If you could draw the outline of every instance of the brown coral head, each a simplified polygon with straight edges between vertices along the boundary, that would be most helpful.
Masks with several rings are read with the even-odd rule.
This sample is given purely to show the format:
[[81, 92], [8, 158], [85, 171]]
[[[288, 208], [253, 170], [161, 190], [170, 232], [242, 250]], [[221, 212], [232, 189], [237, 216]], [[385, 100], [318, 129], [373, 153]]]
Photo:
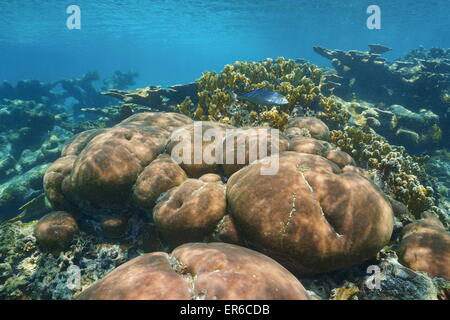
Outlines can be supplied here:
[[266, 161], [267, 165], [263, 167], [262, 174], [276, 174], [278, 167], [278, 157], [279, 153], [288, 150], [288, 141], [277, 129], [267, 128], [242, 128], [234, 130], [228, 130], [223, 140], [222, 148], [223, 154], [222, 164], [225, 175], [229, 177], [234, 173], [245, 166], [255, 161], [263, 159], [270, 155], [270, 161]]
[[238, 229], [247, 242], [272, 256], [293, 269], [302, 273], [316, 273], [332, 271], [361, 262], [374, 256], [390, 239], [393, 229], [393, 215], [391, 206], [382, 193], [367, 179], [357, 174], [342, 171], [336, 164], [318, 155], [293, 152], [280, 153], [279, 170], [276, 175], [266, 176], [259, 174], [261, 163], [254, 163], [238, 171], [227, 182], [227, 198], [228, 208]]
[[404, 265], [414, 270], [425, 271], [432, 277], [441, 277], [450, 281], [450, 235], [439, 220], [439, 219], [429, 214], [424, 214], [424, 219], [410, 224], [404, 227], [402, 239], [398, 251], [399, 261]]
[[161, 155], [143, 170], [143, 171], [138, 177], [136, 183], [133, 188], [133, 199], [137, 206], [146, 211], [152, 209], [160, 195], [172, 188], [177, 186], [187, 179], [187, 175], [181, 168], [169, 155], [164, 154]]
[[314, 117], [296, 117], [289, 120], [286, 130], [293, 130], [289, 128], [307, 129], [312, 138], [328, 141], [330, 136], [330, 132], [328, 126], [321, 120]]
[[215, 182], [209, 183], [194, 179], [188, 179], [179, 186], [171, 189], [158, 202], [153, 211], [153, 218], [159, 231], [167, 242], [173, 247], [180, 244], [193, 241], [201, 241], [206, 237], [212, 234], [217, 223], [222, 219], [226, 212], [225, 185]]
[[198, 121], [191, 125], [185, 126], [173, 132], [166, 147], [166, 152], [171, 154], [172, 158], [185, 170], [188, 176], [197, 178], [206, 173], [217, 173], [222, 164], [226, 175], [230, 175], [245, 165], [269, 155], [273, 156], [272, 160], [263, 168], [268, 172], [264, 174], [275, 174], [277, 169], [277, 164], [276, 159], [280, 151], [287, 150], [287, 139], [279, 135], [279, 130], [267, 128], [245, 128], [237, 129], [226, 125], [210, 122]]
[[79, 233], [79, 229], [76, 220], [69, 213], [62, 211], [55, 211], [41, 218], [35, 227], [34, 233], [37, 241], [45, 250], [56, 254], [68, 247], [72, 241], [75, 235]]
[[213, 300], [246, 300], [250, 299], [259, 300], [309, 300], [310, 296], [300, 282], [288, 271], [272, 259], [262, 254], [249, 249], [230, 244], [218, 243], [189, 243], [177, 248], [170, 254], [158, 252], [142, 255], [118, 267], [93, 285], [82, 292], [77, 298], [81, 300], [196, 300], [200, 299]]

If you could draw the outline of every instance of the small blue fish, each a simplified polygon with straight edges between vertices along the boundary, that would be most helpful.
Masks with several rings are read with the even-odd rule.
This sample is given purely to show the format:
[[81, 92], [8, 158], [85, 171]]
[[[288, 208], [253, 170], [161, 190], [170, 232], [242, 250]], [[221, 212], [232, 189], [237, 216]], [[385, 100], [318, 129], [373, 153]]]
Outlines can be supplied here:
[[251, 92], [243, 94], [238, 96], [238, 95], [234, 93], [232, 94], [234, 99], [239, 99], [251, 102], [251, 103], [263, 105], [275, 105], [279, 106], [288, 104], [289, 103], [285, 96], [276, 92], [264, 90], [256, 90]]

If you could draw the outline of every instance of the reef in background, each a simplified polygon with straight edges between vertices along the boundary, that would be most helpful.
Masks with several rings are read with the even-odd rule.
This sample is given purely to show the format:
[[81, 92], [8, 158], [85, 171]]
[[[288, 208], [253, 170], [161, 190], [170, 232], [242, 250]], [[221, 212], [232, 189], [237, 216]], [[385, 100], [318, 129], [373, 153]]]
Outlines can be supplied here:
[[[396, 136], [406, 136], [408, 149], [412, 152], [429, 151], [442, 146], [449, 146], [449, 141], [441, 137], [449, 136], [450, 120], [449, 114], [450, 102], [450, 49], [433, 48], [428, 51], [422, 48], [414, 50], [401, 59], [391, 62], [382, 57], [377, 53], [352, 50], [348, 51], [332, 50], [321, 47], [314, 47], [315, 52], [330, 60], [335, 69], [332, 73], [334, 82], [340, 85], [333, 92], [346, 100], [361, 100], [376, 104], [382, 109], [387, 109], [395, 114], [399, 118], [409, 118], [419, 124], [417, 129], [397, 127]], [[422, 132], [424, 126], [428, 132]]]
[[73, 99], [77, 102], [70, 104], [75, 113], [79, 112], [80, 108], [90, 106], [99, 108], [111, 104], [113, 100], [101, 94], [103, 92], [113, 88], [118, 89], [125, 89], [135, 84], [135, 79], [139, 75], [134, 71], [130, 71], [126, 72], [116, 71], [111, 77], [103, 79], [101, 87], [97, 87], [95, 83], [101, 80], [99, 73], [91, 71], [76, 79], [64, 80], [46, 83], [35, 80], [26, 80], [20, 81], [14, 86], [5, 81], [0, 85], [0, 99], [33, 101], [37, 103], [43, 103], [48, 106], [57, 105], [64, 105], [69, 98]]
[[114, 88], [124, 89], [134, 84], [134, 80], [138, 75], [134, 71], [124, 72], [116, 71], [111, 77], [103, 80], [102, 84], [98, 89], [96, 83], [101, 79], [97, 72], [89, 72], [78, 79], [64, 80], [48, 83], [32, 80], [19, 81], [15, 87], [5, 81], [0, 87], [0, 222], [17, 215], [19, 208], [43, 192], [42, 183], [43, 174], [50, 163], [58, 157], [63, 146], [73, 134], [95, 127], [105, 125], [103, 121], [84, 112], [82, 107], [90, 106], [97, 110], [103, 107], [111, 106], [115, 100], [102, 94], [102, 90], [108, 90]]

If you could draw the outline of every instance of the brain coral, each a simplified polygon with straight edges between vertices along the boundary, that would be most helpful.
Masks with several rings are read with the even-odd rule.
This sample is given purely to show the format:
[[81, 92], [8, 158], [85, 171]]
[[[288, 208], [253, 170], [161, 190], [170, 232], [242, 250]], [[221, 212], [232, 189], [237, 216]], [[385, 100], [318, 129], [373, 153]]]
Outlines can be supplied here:
[[260, 175], [262, 162], [254, 163], [232, 175], [227, 184], [227, 194], [228, 208], [238, 228], [249, 244], [260, 249], [283, 262], [297, 271], [310, 274], [331, 271], [357, 263], [374, 256], [390, 239], [393, 228], [393, 213], [390, 205], [381, 192], [369, 180], [358, 174], [350, 172], [342, 172], [338, 166], [321, 156], [294, 152], [285, 152], [280, 154], [278, 174], [272, 175]]
[[81, 300], [121, 299], [126, 300], [170, 300], [217, 299], [222, 300], [237, 299], [241, 300], [250, 299], [257, 299], [276, 300], [289, 299], [308, 300], [310, 297], [300, 282], [291, 274], [276, 262], [263, 254], [238, 246], [221, 243], [189, 243], [176, 248], [171, 254], [160, 252], [142, 255], [120, 266], [80, 294], [77, 298]]
[[296, 117], [289, 120], [286, 130], [286, 134], [294, 133], [297, 129], [307, 129], [312, 137], [316, 139], [328, 141], [330, 136], [330, 132], [328, 126], [321, 120], [314, 117]]
[[401, 242], [398, 251], [399, 261], [404, 265], [415, 270], [426, 271], [432, 277], [442, 277], [450, 281], [450, 236], [439, 220], [431, 215], [427, 215], [423, 220], [412, 223], [408, 225], [404, 228]]
[[69, 213], [62, 211], [56, 211], [58, 212], [53, 212], [41, 218], [35, 227], [34, 233], [37, 241], [42, 247], [51, 252], [57, 253], [67, 248], [67, 247], [72, 241], [75, 235], [79, 233], [79, 229], [76, 220]]
[[288, 141], [282, 134], [273, 134], [274, 132], [269, 128], [253, 127], [255, 128], [244, 127], [226, 134], [223, 138], [223, 163], [222, 167], [225, 174], [228, 177], [253, 161], [274, 154], [288, 150]]
[[339, 150], [329, 150], [325, 155], [324, 153], [324, 157], [338, 165], [340, 168], [344, 168], [345, 166], [352, 165], [356, 165], [355, 161], [354, 160], [350, 155], [343, 151]]
[[325, 141], [319, 140], [313, 138], [301, 136], [295, 136], [290, 139], [289, 144], [289, 151], [293, 151], [301, 153], [320, 154], [324, 153], [330, 148], [331, 148], [330, 144]]
[[109, 238], [119, 238], [125, 235], [127, 231], [128, 227], [128, 217], [125, 215], [112, 215], [114, 216], [109, 216], [105, 218], [101, 221], [101, 228], [104, 235]]
[[[166, 152], [182, 161], [178, 161], [189, 177], [197, 178], [204, 174], [211, 173], [219, 172], [220, 165], [217, 161], [214, 148], [221, 142], [226, 133], [226, 129], [232, 129], [232, 126], [215, 122], [207, 121], [197, 121], [191, 124], [181, 127], [174, 131], [170, 137], [166, 147]], [[210, 156], [212, 161], [206, 162], [206, 156]], [[199, 144], [195, 144], [194, 141], [199, 141]], [[209, 133], [213, 136], [208, 137]]]
[[151, 162], [163, 151], [168, 138], [173, 130], [178, 127], [193, 122], [188, 117], [174, 113], [160, 113], [148, 112], [134, 115], [110, 129], [93, 130], [79, 134], [63, 151], [62, 157], [53, 164], [46, 173], [44, 180], [46, 194], [52, 204], [64, 207], [70, 204], [75, 204], [87, 214], [91, 214], [125, 210], [129, 207], [132, 200], [132, 189], [138, 177]]
[[77, 158], [76, 156], [65, 156], [56, 160], [47, 170], [44, 176], [44, 189], [46, 196], [49, 200], [54, 210], [66, 210], [70, 211], [73, 209], [73, 205], [66, 199], [62, 191], [62, 183], [67, 176], [71, 173], [74, 163]]
[[214, 182], [210, 183], [194, 179], [188, 179], [179, 186], [171, 189], [158, 202], [153, 211], [153, 218], [157, 227], [167, 242], [174, 246], [184, 243], [194, 241], [200, 241], [213, 232], [215, 227], [225, 214], [226, 205], [225, 192], [225, 188], [223, 184]]
[[136, 204], [144, 210], [149, 210], [153, 207], [158, 197], [163, 193], [167, 191], [171, 188], [179, 185], [187, 178], [186, 174], [179, 165], [175, 163], [169, 155], [161, 155], [144, 169], [137, 179], [133, 192], [133, 196]]

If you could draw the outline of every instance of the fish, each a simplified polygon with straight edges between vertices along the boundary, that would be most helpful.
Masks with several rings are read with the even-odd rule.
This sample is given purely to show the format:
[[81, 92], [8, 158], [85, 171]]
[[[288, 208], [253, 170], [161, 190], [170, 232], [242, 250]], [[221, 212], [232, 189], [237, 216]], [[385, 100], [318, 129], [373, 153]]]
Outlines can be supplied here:
[[273, 105], [280, 106], [288, 104], [289, 102], [285, 96], [281, 94], [276, 92], [258, 89], [241, 95], [237, 95], [236, 93], [231, 93], [234, 100], [240, 99], [246, 101], [256, 104], [263, 105]]
[[333, 81], [328, 81], [324, 83], [319, 87], [326, 89], [330, 91], [332, 91], [336, 88], [340, 87], [341, 85], [340, 83], [332, 82]]
[[18, 221], [30, 221], [35, 220], [40, 218], [51, 211], [51, 206], [46, 197], [44, 193], [43, 193], [29, 201], [19, 208], [20, 214], [8, 220], [2, 222], [1, 224], [12, 223]]

